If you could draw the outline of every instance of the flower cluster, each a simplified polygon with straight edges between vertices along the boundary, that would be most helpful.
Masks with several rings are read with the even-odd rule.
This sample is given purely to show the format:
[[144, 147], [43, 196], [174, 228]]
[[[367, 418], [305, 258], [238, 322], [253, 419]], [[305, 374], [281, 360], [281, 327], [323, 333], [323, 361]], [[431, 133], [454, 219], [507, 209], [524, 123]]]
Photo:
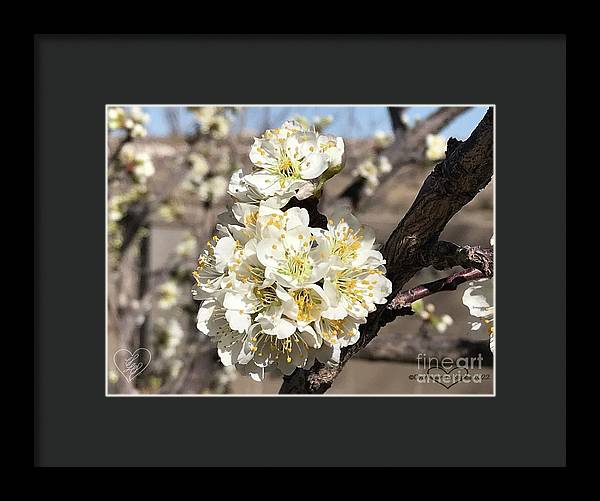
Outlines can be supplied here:
[[202, 301], [197, 318], [197, 329], [216, 340], [219, 356], [224, 366], [235, 366], [239, 372], [261, 381], [266, 370], [277, 370], [290, 375], [297, 367], [309, 368], [315, 359], [332, 365], [339, 361], [340, 348], [356, 343], [360, 336], [359, 327], [378, 304], [383, 304], [391, 291], [391, 283], [385, 276], [385, 262], [380, 252], [374, 249], [375, 235], [347, 212], [339, 211], [328, 220], [326, 228], [311, 228], [308, 210], [297, 207], [281, 209], [293, 196], [301, 195], [306, 186], [330, 168], [342, 164], [343, 140], [304, 130], [297, 122], [288, 122], [280, 129], [270, 130], [255, 141], [249, 156], [256, 168], [245, 176], [240, 170], [233, 176], [229, 190], [236, 200], [229, 211], [220, 216], [217, 232], [200, 257], [194, 276], [196, 282], [193, 292], [195, 298]]
[[390, 133], [384, 131], [378, 130], [374, 132], [373, 138], [375, 147], [381, 150], [386, 148], [392, 144], [394, 136]]
[[141, 107], [135, 106], [126, 111], [120, 107], [116, 107], [108, 109], [108, 128], [113, 130], [120, 129], [124, 129], [132, 137], [143, 137], [147, 135], [146, 125], [150, 118], [148, 114], [143, 111]]
[[133, 178], [137, 182], [141, 184], [145, 184], [147, 180], [155, 174], [155, 168], [153, 163], [149, 154], [144, 152], [136, 152], [131, 145], [125, 145], [121, 151], [120, 158], [121, 163], [125, 169]]
[[177, 245], [175, 249], [178, 256], [183, 257], [188, 257], [195, 253], [197, 246], [197, 240], [195, 236], [191, 233], [187, 232], [184, 237]]
[[380, 155], [376, 158], [370, 157], [359, 163], [351, 173], [355, 176], [365, 178], [365, 194], [370, 195], [374, 192], [375, 188], [380, 184], [379, 178], [381, 174], [389, 173], [392, 169], [392, 166], [388, 158], [384, 155]]
[[202, 133], [210, 135], [216, 139], [222, 139], [229, 133], [231, 122], [227, 108], [212, 106], [208, 106], [204, 107], [190, 107], [189, 110], [194, 114]]
[[479, 281], [470, 283], [463, 295], [463, 304], [468, 307], [471, 315], [477, 318], [477, 321], [470, 322], [472, 330], [478, 330], [485, 324], [490, 338], [490, 348], [493, 353], [494, 349], [494, 308], [492, 299], [493, 295], [493, 282], [489, 279], [484, 279]]
[[203, 202], [214, 202], [219, 200], [226, 195], [228, 187], [228, 178], [233, 170], [230, 155], [226, 151], [218, 153], [216, 160], [209, 162], [207, 155], [200, 152], [194, 152], [189, 155], [188, 159], [190, 168], [190, 172], [182, 184], [182, 188], [187, 191], [194, 194]]
[[294, 121], [288, 121], [283, 124], [281, 128], [268, 130], [260, 137], [256, 138], [251, 148], [250, 159], [254, 167], [251, 173], [246, 175], [241, 171], [234, 172], [228, 192], [239, 201], [255, 203], [271, 198], [270, 203], [282, 207], [293, 197], [302, 200], [312, 195], [315, 190], [315, 185], [320, 178], [329, 177], [341, 168], [344, 151], [343, 138], [319, 133], [305, 129], [302, 125]]
[[155, 327], [158, 337], [158, 341], [162, 355], [166, 358], [172, 358], [175, 354], [185, 335], [185, 332], [177, 319], [173, 318], [167, 319], [161, 317], [157, 319]]
[[121, 223], [126, 214], [129, 207], [140, 200], [147, 196], [147, 186], [144, 184], [135, 184], [128, 190], [118, 194], [113, 195], [108, 202], [108, 217], [107, 228], [109, 249], [114, 253], [111, 257], [111, 260], [114, 260], [120, 251], [123, 241], [123, 229]]
[[169, 280], [160, 285], [158, 289], [158, 306], [162, 309], [168, 309], [172, 307], [177, 304], [177, 300], [179, 293], [179, 288], [175, 280]]
[[431, 303], [426, 303], [422, 300], [414, 301], [411, 306], [413, 310], [426, 324], [430, 324], [440, 333], [446, 332], [447, 328], [453, 324], [454, 320], [450, 315], [446, 314], [439, 315], [435, 314], [435, 305]]
[[172, 223], [180, 219], [183, 215], [185, 211], [185, 207], [178, 200], [168, 199], [163, 202], [159, 204], [156, 213], [159, 218], [163, 221], [167, 223]]

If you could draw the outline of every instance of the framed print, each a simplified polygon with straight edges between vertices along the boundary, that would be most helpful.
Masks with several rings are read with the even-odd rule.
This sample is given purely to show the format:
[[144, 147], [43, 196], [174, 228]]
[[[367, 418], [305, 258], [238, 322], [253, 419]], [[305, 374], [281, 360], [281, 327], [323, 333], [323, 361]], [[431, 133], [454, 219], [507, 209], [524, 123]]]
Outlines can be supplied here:
[[34, 39], [34, 249], [34, 464], [38, 466], [212, 467], [501, 466], [566, 466], [566, 218], [566, 36], [422, 35], [36, 35]]

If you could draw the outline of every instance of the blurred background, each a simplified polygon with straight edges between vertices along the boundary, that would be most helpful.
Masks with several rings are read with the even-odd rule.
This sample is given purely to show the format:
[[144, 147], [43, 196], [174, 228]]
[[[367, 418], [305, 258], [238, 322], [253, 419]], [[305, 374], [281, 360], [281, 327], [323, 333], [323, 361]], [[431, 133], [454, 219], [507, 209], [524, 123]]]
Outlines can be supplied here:
[[[213, 343], [195, 329], [195, 317], [198, 305], [190, 295], [198, 255], [213, 232], [217, 214], [223, 211], [230, 200], [226, 192], [230, 174], [242, 166], [250, 167], [248, 152], [255, 136], [290, 119], [344, 138], [346, 162], [344, 170], [326, 184], [320, 207], [326, 214], [338, 205], [350, 206], [361, 222], [374, 228], [379, 242], [384, 242], [406, 212], [431, 169], [444, 158], [447, 138], [467, 139], [484, 115], [488, 107], [455, 108], [431, 106], [399, 107], [235, 107], [139, 106], [108, 106], [107, 111], [107, 253], [108, 320], [107, 341], [108, 394], [277, 394], [282, 377], [270, 376], [260, 384], [220, 365]], [[348, 363], [327, 394], [493, 394], [493, 360], [485, 330], [471, 331], [469, 309], [461, 302], [466, 283], [454, 292], [440, 293], [414, 305], [415, 315], [401, 317], [384, 327], [374, 341]], [[493, 188], [491, 184], [451, 220], [440, 238], [460, 244], [488, 246], [493, 233]], [[459, 383], [447, 388], [435, 382], [421, 383], [414, 376], [425, 371], [416, 365], [419, 352], [432, 357], [482, 357], [483, 367], [475, 371], [484, 375], [480, 383]], [[113, 354], [123, 347], [133, 352], [140, 347], [149, 349], [153, 357], [148, 367], [131, 381], [114, 366]], [[433, 280], [449, 273], [426, 269], [413, 278], [406, 288]]]

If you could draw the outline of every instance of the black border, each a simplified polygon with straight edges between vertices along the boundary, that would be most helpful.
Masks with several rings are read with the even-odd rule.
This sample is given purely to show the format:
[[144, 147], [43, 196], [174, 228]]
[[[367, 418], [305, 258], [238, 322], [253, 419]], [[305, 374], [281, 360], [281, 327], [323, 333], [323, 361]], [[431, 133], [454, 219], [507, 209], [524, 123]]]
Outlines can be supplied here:
[[[566, 462], [565, 262], [566, 252], [566, 37], [388, 36], [268, 36], [119, 36], [37, 36], [34, 40], [35, 185], [35, 271], [36, 283], [34, 411], [35, 464], [47, 466], [212, 466], [280, 465], [342, 466], [561, 466]], [[496, 398], [285, 398], [105, 398], [104, 388], [104, 103], [229, 103], [252, 104], [496, 103], [497, 107], [497, 287], [500, 360]], [[319, 427], [319, 416], [341, 416], [332, 434]], [[273, 78], [261, 71], [266, 53], [279, 70]], [[522, 262], [523, 249], [535, 249], [535, 267]], [[273, 427], [290, 434], [290, 445], [281, 443]], [[514, 286], [522, 283], [527, 292], [515, 299]]]

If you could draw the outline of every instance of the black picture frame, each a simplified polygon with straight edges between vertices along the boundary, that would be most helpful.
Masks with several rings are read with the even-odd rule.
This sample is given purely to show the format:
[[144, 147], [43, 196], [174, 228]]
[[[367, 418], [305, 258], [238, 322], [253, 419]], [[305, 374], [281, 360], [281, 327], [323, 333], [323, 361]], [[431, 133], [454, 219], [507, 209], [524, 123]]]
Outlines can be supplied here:
[[[566, 36], [286, 36], [128, 36], [36, 35], [34, 39], [35, 131], [35, 299], [34, 463], [39, 466], [563, 466], [566, 461], [566, 265]], [[497, 330], [502, 333], [496, 398], [372, 398], [368, 403], [354, 398], [105, 398], [105, 173], [104, 111], [107, 103], [175, 104], [192, 102], [266, 104], [492, 103], [496, 105], [496, 244]], [[261, 54], [267, 53], [279, 71], [270, 79], [261, 69]], [[321, 417], [341, 415], [333, 432], [318, 425]], [[276, 437], [290, 437], [289, 445]]]

